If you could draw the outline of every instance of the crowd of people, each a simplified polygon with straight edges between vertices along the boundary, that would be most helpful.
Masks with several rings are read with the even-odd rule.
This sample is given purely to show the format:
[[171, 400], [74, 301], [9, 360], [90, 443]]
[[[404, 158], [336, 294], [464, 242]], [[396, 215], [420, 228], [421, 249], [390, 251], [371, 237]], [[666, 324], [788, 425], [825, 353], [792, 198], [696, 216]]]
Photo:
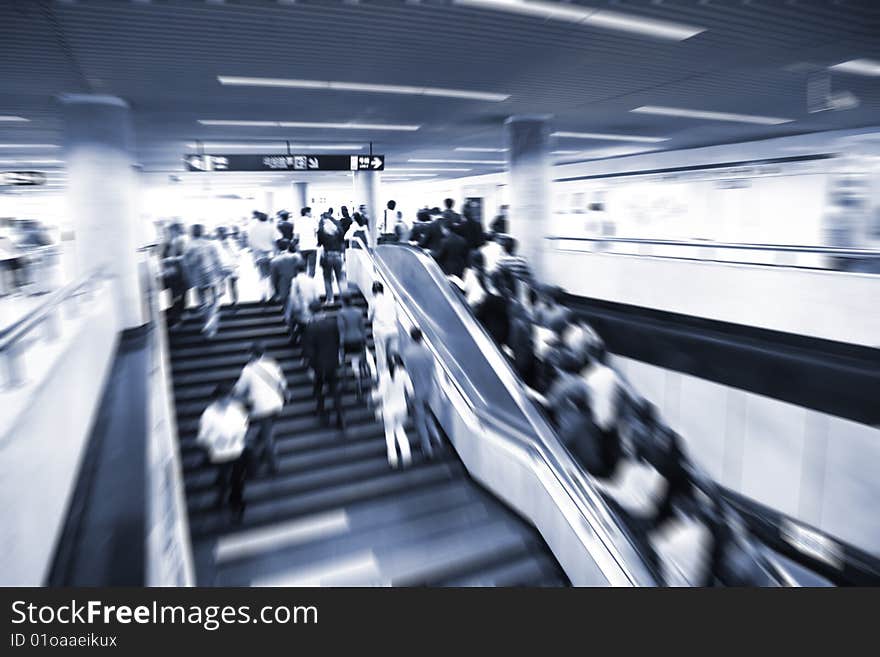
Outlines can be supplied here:
[[[616, 368], [600, 336], [565, 303], [565, 291], [538, 282], [525, 258], [518, 254], [518, 241], [507, 233], [507, 212], [501, 212], [486, 231], [467, 205], [459, 216], [452, 199], [445, 199], [445, 209], [422, 209], [409, 232], [396, 231], [397, 237], [429, 251], [492, 339], [497, 343], [565, 445], [627, 525], [630, 532], [661, 578], [669, 581], [682, 577], [691, 582], [759, 585], [767, 582], [767, 572], [758, 565], [761, 561], [715, 484], [689, 459], [682, 437], [663, 422], [654, 406], [639, 395]], [[674, 552], [681, 541], [696, 541], [702, 549], [689, 551], [693, 559], [675, 562], [676, 576], [657, 553]]]
[[[707, 548], [692, 566], [691, 581], [760, 584], [761, 572], [742, 532], [731, 530], [730, 513], [715, 487], [689, 460], [682, 438], [662, 421], [654, 407], [634, 390], [616, 369], [600, 336], [565, 304], [565, 291], [539, 283], [508, 230], [504, 212], [485, 229], [478, 214], [467, 204], [459, 215], [452, 199], [445, 199], [445, 209], [421, 209], [409, 228], [392, 201], [388, 203], [384, 224], [395, 218], [386, 240], [408, 242], [429, 252], [510, 362], [564, 444], [627, 524], [630, 532], [660, 572], [657, 548], [692, 529]], [[345, 244], [356, 236], [366, 239], [366, 216], [343, 209], [338, 219], [330, 208], [316, 220], [307, 206], [294, 223], [284, 211], [273, 224], [264, 213], [256, 213], [246, 237], [261, 282], [263, 299], [280, 301], [294, 342], [301, 345], [303, 356], [312, 373], [317, 414], [329, 424], [325, 388], [331, 398], [338, 428], [346, 429], [341, 402], [340, 368], [349, 356], [359, 399], [368, 395], [384, 425], [388, 460], [391, 467], [409, 466], [413, 455], [403, 424], [411, 417], [424, 454], [429, 457], [441, 441], [428, 406], [435, 384], [435, 362], [417, 327], [401, 345], [397, 303], [380, 281], [373, 283], [366, 320], [349, 295], [345, 275]], [[235, 454], [242, 441], [242, 411], [237, 400], [250, 398], [246, 419], [260, 427], [255, 441], [270, 469], [278, 470], [270, 425], [284, 403], [285, 377], [278, 366], [257, 345], [237, 384], [218, 388], [202, 422], [230, 427], [236, 438], [212, 439], [209, 427], [204, 430], [206, 444], [218, 444], [222, 479], [235, 505], [242, 506], [240, 490], [246, 468], [222, 454]], [[208, 338], [217, 331], [216, 304], [225, 280], [234, 304], [238, 261], [245, 237], [235, 230], [218, 229], [212, 241], [201, 226], [192, 226], [190, 239], [183, 245], [179, 228], [172, 231], [167, 259], [178, 262], [185, 284], [169, 282], [174, 300], [185, 286], [196, 289]], [[314, 279], [319, 264], [325, 285], [323, 302]], [[375, 358], [367, 347], [368, 323], [372, 328]], [[327, 308], [338, 296], [339, 310]]]

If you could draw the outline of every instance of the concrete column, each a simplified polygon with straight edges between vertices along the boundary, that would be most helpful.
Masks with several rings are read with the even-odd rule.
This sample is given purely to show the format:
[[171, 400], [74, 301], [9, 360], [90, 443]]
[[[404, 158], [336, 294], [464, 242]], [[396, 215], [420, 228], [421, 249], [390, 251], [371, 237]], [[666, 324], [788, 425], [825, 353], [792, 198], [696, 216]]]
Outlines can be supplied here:
[[363, 171], [355, 171], [353, 176], [354, 194], [355, 201], [358, 206], [365, 204], [369, 221], [369, 246], [376, 246], [379, 231], [379, 227], [383, 217], [383, 207], [380, 195], [380, 172], [369, 170]]
[[548, 234], [552, 215], [550, 182], [552, 162], [550, 158], [549, 129], [550, 116], [512, 116], [504, 123], [508, 150], [509, 174], [509, 231], [518, 241], [521, 254], [527, 258], [538, 280], [546, 280], [544, 236]]
[[307, 207], [309, 205], [308, 182], [293, 182], [293, 189], [294, 207], [290, 209], [294, 216], [299, 216], [299, 212], [303, 207]]
[[64, 119], [64, 145], [68, 179], [68, 204], [74, 234], [77, 272], [82, 275], [101, 267], [111, 278], [116, 308], [122, 327], [127, 328], [143, 325], [147, 320], [143, 308], [138, 270], [137, 237], [142, 233], [136, 224], [140, 216], [136, 203], [138, 178], [133, 155], [133, 134], [128, 103], [119, 98], [105, 95], [65, 94], [60, 97]]
[[267, 213], [271, 217], [275, 214], [274, 201], [274, 190], [270, 189], [265, 189], [264, 194], [263, 211]]

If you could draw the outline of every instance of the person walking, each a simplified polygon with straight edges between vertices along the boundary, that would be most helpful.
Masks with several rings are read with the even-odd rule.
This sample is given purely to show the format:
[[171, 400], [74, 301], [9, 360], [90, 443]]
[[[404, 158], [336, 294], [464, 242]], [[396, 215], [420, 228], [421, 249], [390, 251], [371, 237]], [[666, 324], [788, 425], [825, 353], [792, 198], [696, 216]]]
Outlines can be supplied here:
[[280, 234], [280, 238], [275, 241], [279, 251], [283, 251], [279, 244], [281, 240], [286, 240], [289, 242], [294, 242], [294, 228], [293, 223], [289, 221], [290, 213], [286, 210], [281, 210], [277, 212], [278, 220], [276, 227], [277, 230]]
[[468, 263], [469, 249], [466, 240], [447, 226], [441, 224], [441, 230], [443, 235], [443, 239], [440, 248], [433, 255], [444, 274], [448, 276], [455, 276], [461, 279], [464, 275], [464, 271]]
[[331, 304], [334, 300], [333, 281], [334, 276], [340, 294], [346, 289], [343, 255], [345, 246], [344, 239], [344, 234], [338, 221], [328, 214], [321, 221], [318, 232], [318, 245], [322, 247], [323, 253], [321, 263], [325, 288], [325, 301]]
[[182, 258], [183, 266], [188, 284], [196, 290], [199, 306], [199, 312], [204, 320], [202, 332], [207, 338], [213, 338], [216, 334], [219, 327], [219, 314], [218, 309], [219, 297], [217, 288], [222, 282], [222, 267], [217, 244], [206, 237], [203, 224], [194, 224], [191, 229], [191, 239], [187, 245]]
[[299, 253], [306, 263], [309, 277], [314, 278], [316, 269], [318, 244], [317, 240], [318, 222], [312, 215], [312, 209], [308, 207], [301, 208], [301, 216], [296, 225], [298, 242]]
[[282, 370], [276, 361], [268, 355], [265, 344], [261, 342], [254, 342], [249, 351], [249, 359], [242, 371], [234, 387], [235, 396], [246, 401], [249, 408], [249, 415], [258, 432], [255, 443], [261, 452], [257, 460], [259, 462], [265, 460], [273, 474], [278, 473], [279, 467], [273, 433], [275, 421], [282, 410], [287, 396], [287, 381]]
[[218, 244], [218, 252], [220, 256], [221, 265], [225, 279], [228, 283], [228, 287], [231, 305], [235, 306], [238, 301], [238, 290], [239, 268], [240, 252], [237, 246], [229, 236], [226, 227], [221, 226], [216, 229]]
[[397, 452], [399, 448], [400, 454], [400, 461], [404, 467], [409, 466], [412, 458], [410, 445], [404, 427], [407, 417], [407, 400], [411, 399], [413, 392], [411, 380], [407, 373], [400, 355], [395, 353], [390, 356], [387, 365], [388, 376], [382, 378], [380, 385], [375, 392], [376, 399], [381, 402], [381, 413], [385, 433], [388, 463], [393, 468], [397, 468], [399, 462]]
[[435, 444], [438, 448], [443, 444], [434, 421], [430, 407], [430, 402], [436, 386], [436, 365], [433, 356], [424, 344], [422, 331], [417, 327], [413, 327], [410, 331], [410, 341], [402, 351], [401, 357], [411, 382], [412, 391], [410, 399], [414, 425], [420, 438], [423, 454], [432, 458]]
[[247, 471], [247, 457], [246, 436], [248, 429], [248, 418], [244, 408], [233, 396], [233, 387], [227, 383], [221, 383], [216, 386], [213, 392], [211, 402], [201, 415], [196, 443], [205, 450], [208, 461], [217, 467], [218, 473], [217, 481], [218, 491], [217, 506], [222, 508], [227, 498], [239, 521], [245, 511], [244, 488]]
[[388, 372], [388, 354], [396, 352], [396, 345], [398, 334], [397, 319], [397, 307], [393, 296], [386, 294], [383, 285], [380, 281], [375, 281], [372, 286], [372, 298], [369, 305], [368, 318], [372, 324], [377, 375], [380, 384]]
[[333, 398], [337, 419], [337, 427], [345, 431], [345, 422], [342, 409], [341, 390], [338, 375], [340, 347], [340, 335], [336, 318], [323, 310], [320, 300], [313, 300], [310, 309], [312, 315], [303, 332], [302, 341], [302, 353], [307, 366], [312, 370], [314, 386], [313, 393], [317, 403], [316, 411], [323, 424], [329, 424], [329, 417], [325, 410], [324, 386], [327, 386]]
[[291, 336], [293, 344], [299, 343], [304, 328], [311, 316], [310, 307], [313, 301], [318, 301], [320, 307], [320, 301], [315, 279], [308, 275], [307, 266], [304, 260], [300, 258], [297, 264], [297, 272], [291, 284], [285, 319], [291, 329]]
[[340, 360], [344, 365], [346, 356], [350, 355], [352, 359], [352, 370], [355, 376], [358, 400], [363, 398], [363, 380], [369, 380], [371, 369], [368, 362], [368, 353], [366, 347], [366, 328], [364, 315], [361, 309], [351, 305], [351, 294], [347, 291], [340, 296], [341, 307], [337, 314], [337, 321], [340, 338]]
[[301, 260], [300, 256], [296, 254], [294, 244], [282, 238], [279, 242], [279, 253], [271, 260], [270, 267], [272, 285], [275, 292], [275, 299], [281, 303], [283, 311], [286, 317], [292, 281], [298, 271]]
[[258, 211], [253, 212], [254, 219], [251, 223], [248, 232], [248, 238], [255, 266], [258, 270], [261, 290], [261, 301], [266, 302], [272, 295], [270, 276], [270, 263], [276, 248], [275, 242], [276, 236], [275, 228], [269, 220], [268, 215]]

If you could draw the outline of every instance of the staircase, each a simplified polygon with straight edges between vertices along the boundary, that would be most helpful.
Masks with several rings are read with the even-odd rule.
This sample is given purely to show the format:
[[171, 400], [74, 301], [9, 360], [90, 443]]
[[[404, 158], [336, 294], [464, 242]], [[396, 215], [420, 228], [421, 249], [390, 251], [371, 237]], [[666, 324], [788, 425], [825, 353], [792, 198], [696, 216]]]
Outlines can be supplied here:
[[[550, 586], [567, 584], [566, 577], [536, 531], [470, 479], [449, 444], [431, 459], [422, 456], [412, 426], [407, 427], [414, 453], [411, 467], [394, 471], [387, 464], [383, 426], [363, 401], [358, 400], [349, 360], [346, 364], [342, 401], [347, 427], [345, 431], [323, 426], [316, 415], [311, 383], [297, 347], [291, 346], [278, 304], [245, 303], [221, 309], [220, 331], [211, 342], [201, 337], [199, 320], [189, 317], [169, 338], [179, 440], [198, 585], [261, 586], [315, 585]], [[259, 338], [284, 370], [292, 396], [274, 427], [280, 470], [275, 477], [263, 471], [248, 479], [245, 489], [247, 511], [237, 525], [227, 509], [216, 509], [215, 468], [204, 462], [195, 441], [199, 419], [217, 382], [235, 380], [246, 362], [248, 345]], [[362, 296], [354, 302], [365, 308]]]

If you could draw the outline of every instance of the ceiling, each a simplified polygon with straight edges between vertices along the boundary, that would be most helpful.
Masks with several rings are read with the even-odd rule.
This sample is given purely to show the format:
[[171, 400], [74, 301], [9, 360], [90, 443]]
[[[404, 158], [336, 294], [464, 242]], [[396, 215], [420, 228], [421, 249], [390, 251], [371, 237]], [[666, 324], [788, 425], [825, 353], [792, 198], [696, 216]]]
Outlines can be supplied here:
[[[805, 103], [808, 72], [856, 58], [880, 59], [880, 2], [791, 0], [590, 0], [587, 4], [637, 16], [683, 22], [706, 30], [684, 41], [666, 41], [584, 25], [453, 4], [452, 0], [191, 0], [1, 0], [0, 5], [0, 114], [26, 116], [28, 123], [0, 123], [0, 143], [59, 144], [63, 135], [56, 93], [79, 92], [119, 95], [131, 104], [139, 158], [147, 172], [180, 172], [186, 144], [196, 141], [272, 141], [270, 148], [282, 153], [284, 140], [300, 143], [368, 143], [388, 157], [388, 170], [413, 170], [425, 167], [468, 168], [462, 172], [436, 172], [451, 177], [498, 171], [498, 165], [408, 163], [409, 158], [505, 159], [502, 154], [455, 152], [456, 147], [503, 147], [503, 120], [513, 114], [552, 114], [554, 130], [635, 134], [669, 139], [649, 147], [667, 149], [751, 140], [774, 136], [880, 124], [880, 78], [833, 73], [833, 89], [850, 91], [861, 100], [857, 109], [809, 114]], [[217, 75], [272, 77], [440, 87], [510, 94], [503, 102], [341, 91], [223, 86]], [[198, 119], [419, 124], [417, 132], [203, 126]], [[629, 111], [645, 104], [792, 118], [793, 122], [770, 126], [639, 114]], [[557, 149], [583, 150], [640, 145], [594, 140], [557, 139]], [[0, 158], [52, 158], [52, 149], [0, 149]]]

